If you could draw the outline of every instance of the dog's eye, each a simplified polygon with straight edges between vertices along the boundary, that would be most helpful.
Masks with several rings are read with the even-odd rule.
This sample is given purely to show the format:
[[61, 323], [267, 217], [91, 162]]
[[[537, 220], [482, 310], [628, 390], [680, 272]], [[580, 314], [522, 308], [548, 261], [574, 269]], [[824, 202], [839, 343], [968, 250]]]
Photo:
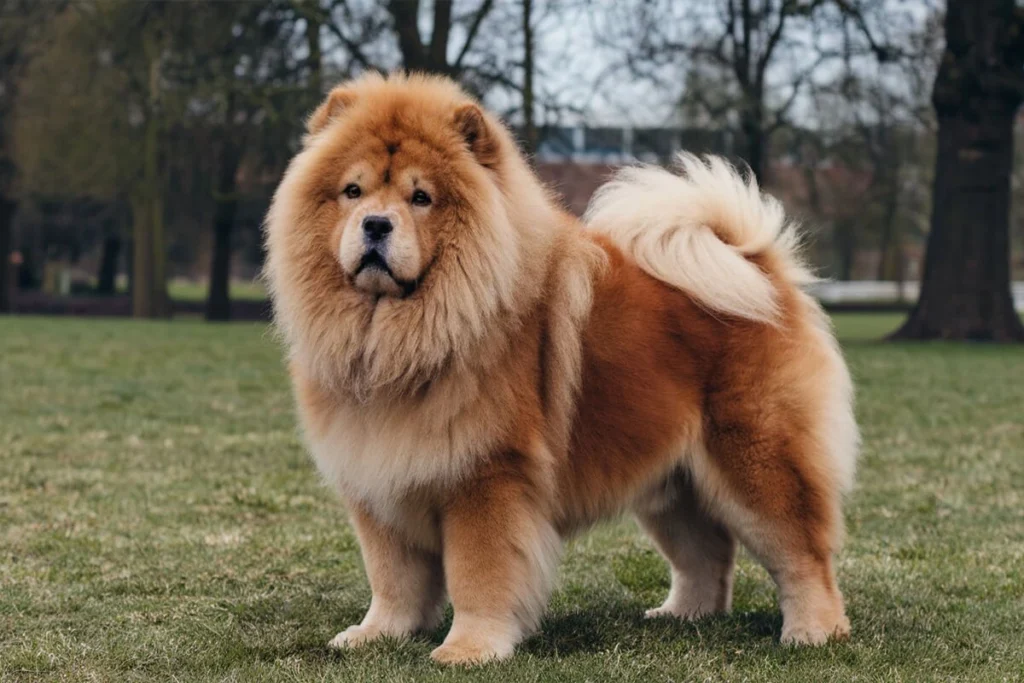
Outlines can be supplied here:
[[411, 203], [417, 206], [426, 206], [430, 205], [432, 201], [430, 196], [424, 191], [420, 189], [416, 189], [411, 198]]
[[355, 199], [361, 196], [361, 189], [358, 185], [354, 183], [350, 183], [344, 188], [343, 192], [344, 196], [350, 199]]

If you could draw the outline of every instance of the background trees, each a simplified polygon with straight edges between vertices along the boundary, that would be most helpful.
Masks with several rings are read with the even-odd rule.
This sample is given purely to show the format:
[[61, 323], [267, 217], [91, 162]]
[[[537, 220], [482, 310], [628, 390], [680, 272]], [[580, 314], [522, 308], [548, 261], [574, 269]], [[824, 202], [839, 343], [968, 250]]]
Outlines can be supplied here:
[[0, 0], [0, 313], [10, 310], [14, 285], [14, 273], [9, 255], [13, 247], [13, 222], [18, 206], [17, 187], [18, 172], [14, 144], [14, 111], [25, 69], [37, 52], [45, 49], [49, 41], [41, 35], [46, 33], [41, 29], [64, 6], [59, 2], [43, 5], [27, 0]]
[[[578, 178], [599, 178], [609, 143], [624, 153], [648, 154], [653, 136], [662, 159], [678, 144], [731, 154], [817, 228], [811, 250], [825, 276], [914, 280], [925, 262], [924, 293], [901, 337], [1016, 339], [1022, 335], [1009, 293], [1013, 229], [1021, 233], [1024, 213], [1010, 213], [1013, 133], [1021, 91], [1021, 12], [1011, 0], [950, 1], [948, 13], [940, 0], [905, 3], [894, 0], [632, 0], [606, 5], [577, 0], [268, 0], [261, 2], [82, 0], [73, 3], [0, 0], [0, 254], [19, 252], [20, 265], [0, 257], [0, 309], [8, 304], [15, 273], [25, 286], [47, 285], [52, 263], [88, 265], [92, 290], [104, 294], [130, 287], [135, 315], [159, 318], [170, 313], [166, 284], [172, 274], [207, 283], [206, 318], [217, 321], [231, 317], [231, 282], [253, 277], [261, 260], [259, 224], [276, 181], [299, 141], [304, 117], [332, 83], [370, 69], [406, 68], [444, 74], [460, 80], [510, 121], [542, 171], [581, 139], [557, 125], [589, 125], [584, 152], [571, 160], [582, 171], [551, 176], [558, 188], [578, 196]], [[927, 261], [920, 257], [930, 233]]]

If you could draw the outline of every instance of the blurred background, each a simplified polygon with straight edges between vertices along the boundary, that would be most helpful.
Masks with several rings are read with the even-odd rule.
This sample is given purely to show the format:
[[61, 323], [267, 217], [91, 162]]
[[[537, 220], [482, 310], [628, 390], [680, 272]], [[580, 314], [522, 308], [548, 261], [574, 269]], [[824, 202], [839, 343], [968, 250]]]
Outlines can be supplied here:
[[1012, 0], [592, 0], [270, 0], [266, 1], [0, 0], [0, 312], [159, 317], [200, 314], [211, 320], [266, 318], [269, 310], [258, 277], [262, 259], [260, 226], [274, 188], [301, 139], [305, 117], [333, 84], [368, 70], [411, 69], [455, 77], [509, 123], [540, 174], [577, 214], [614, 166], [637, 161], [666, 164], [678, 150], [720, 153], [746, 165], [806, 225], [810, 258], [826, 281], [814, 290], [831, 308], [905, 311], [909, 315], [896, 337], [1024, 341], [1016, 306], [1023, 307], [1024, 255], [1024, 161], [1013, 152], [1024, 88], [1024, 14]]

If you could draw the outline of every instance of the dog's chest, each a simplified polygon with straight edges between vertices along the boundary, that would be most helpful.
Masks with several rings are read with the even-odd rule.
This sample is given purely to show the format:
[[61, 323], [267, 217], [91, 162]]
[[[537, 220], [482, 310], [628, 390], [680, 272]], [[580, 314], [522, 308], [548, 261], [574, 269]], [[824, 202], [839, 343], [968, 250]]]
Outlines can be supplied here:
[[479, 459], [487, 454], [499, 437], [503, 422], [478, 402], [475, 406], [458, 406], [426, 403], [412, 408], [380, 408], [340, 403], [313, 418], [300, 401], [300, 412], [309, 449], [323, 477], [346, 498], [364, 505], [378, 517], [397, 521], [399, 517], [416, 526], [422, 525], [421, 513], [410, 514], [407, 509], [421, 505], [424, 492], [438, 495], [464, 482]]

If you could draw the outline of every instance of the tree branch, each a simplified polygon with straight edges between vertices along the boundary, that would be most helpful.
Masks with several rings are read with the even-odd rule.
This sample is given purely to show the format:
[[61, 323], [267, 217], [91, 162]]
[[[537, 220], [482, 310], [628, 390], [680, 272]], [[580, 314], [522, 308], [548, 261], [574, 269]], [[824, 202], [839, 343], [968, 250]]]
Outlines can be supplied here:
[[475, 13], [468, 29], [465, 41], [453, 65], [453, 69], [457, 72], [463, 68], [463, 62], [471, 47], [479, 31], [481, 24], [493, 7], [493, 0], [483, 0], [481, 6]]

